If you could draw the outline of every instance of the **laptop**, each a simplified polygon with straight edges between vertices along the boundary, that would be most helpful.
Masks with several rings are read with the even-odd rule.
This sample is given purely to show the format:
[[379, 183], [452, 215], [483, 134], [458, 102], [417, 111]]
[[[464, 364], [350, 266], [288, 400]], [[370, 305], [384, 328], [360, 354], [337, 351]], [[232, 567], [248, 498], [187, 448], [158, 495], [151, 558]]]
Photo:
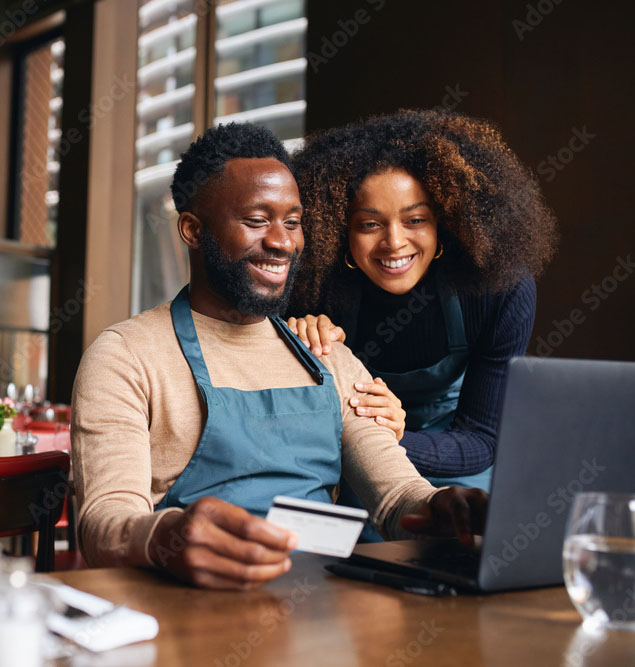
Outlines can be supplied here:
[[356, 545], [349, 563], [449, 583], [461, 590], [491, 592], [563, 584], [562, 549], [567, 518], [575, 493], [589, 491], [635, 492], [635, 363], [519, 357], [510, 360], [508, 365], [487, 518], [483, 538], [477, 538], [474, 547], [461, 546], [456, 539], [431, 538]]

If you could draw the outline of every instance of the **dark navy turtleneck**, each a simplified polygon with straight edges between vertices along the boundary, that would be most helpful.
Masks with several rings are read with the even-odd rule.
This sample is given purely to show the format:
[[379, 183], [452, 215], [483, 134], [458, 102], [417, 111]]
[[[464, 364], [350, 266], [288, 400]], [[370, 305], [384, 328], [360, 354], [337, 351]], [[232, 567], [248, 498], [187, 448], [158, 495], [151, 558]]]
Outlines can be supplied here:
[[[493, 464], [493, 460], [506, 363], [512, 356], [523, 355], [527, 348], [535, 314], [536, 292], [534, 280], [528, 277], [506, 292], [481, 295], [458, 293], [470, 355], [452, 428], [443, 432], [407, 431], [400, 443], [406, 450], [409, 458], [423, 475], [442, 477], [476, 474]], [[349, 326], [347, 343], [361, 360], [378, 371], [405, 372], [433, 365], [448, 353], [445, 325], [433, 276], [428, 275], [406, 295], [394, 295], [380, 289], [364, 278], [361, 282], [361, 300], [356, 326]], [[349, 313], [327, 312], [338, 325], [346, 320]], [[417, 308], [407, 308], [413, 297], [417, 300]]]

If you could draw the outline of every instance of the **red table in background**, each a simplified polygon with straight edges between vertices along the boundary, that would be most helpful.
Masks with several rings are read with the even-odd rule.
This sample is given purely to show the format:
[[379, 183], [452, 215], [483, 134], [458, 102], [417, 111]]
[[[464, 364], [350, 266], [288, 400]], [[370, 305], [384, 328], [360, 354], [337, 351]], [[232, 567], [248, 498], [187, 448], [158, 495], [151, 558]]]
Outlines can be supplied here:
[[70, 423], [52, 422], [34, 420], [22, 415], [20, 415], [14, 418], [13, 427], [15, 431], [30, 431], [39, 439], [35, 449], [37, 453], [56, 450], [66, 451], [70, 452], [71, 447], [70, 430]]

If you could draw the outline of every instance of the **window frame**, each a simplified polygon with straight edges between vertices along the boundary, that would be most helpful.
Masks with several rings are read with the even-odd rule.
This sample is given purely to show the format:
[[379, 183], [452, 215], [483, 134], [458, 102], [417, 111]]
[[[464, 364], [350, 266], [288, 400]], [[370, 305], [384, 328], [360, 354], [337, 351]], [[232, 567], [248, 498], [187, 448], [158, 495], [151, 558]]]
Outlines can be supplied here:
[[48, 43], [64, 36], [63, 26], [56, 26], [28, 38], [10, 45], [10, 58], [12, 62], [12, 80], [10, 98], [10, 117], [8, 165], [7, 201], [5, 225], [3, 237], [7, 240], [19, 242], [20, 229], [21, 199], [20, 176], [22, 169], [22, 153], [24, 134], [24, 125], [23, 121], [24, 111], [26, 64], [27, 57], [32, 53]]

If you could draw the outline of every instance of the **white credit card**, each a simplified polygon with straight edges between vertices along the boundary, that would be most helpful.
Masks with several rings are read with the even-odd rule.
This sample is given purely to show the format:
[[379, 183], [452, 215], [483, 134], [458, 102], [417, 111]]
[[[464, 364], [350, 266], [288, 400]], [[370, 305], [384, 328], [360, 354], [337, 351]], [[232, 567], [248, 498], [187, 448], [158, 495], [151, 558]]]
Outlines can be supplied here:
[[272, 523], [291, 531], [297, 536], [299, 541], [297, 549], [302, 551], [347, 558], [352, 553], [368, 515], [366, 510], [283, 496], [276, 496], [266, 518]]

